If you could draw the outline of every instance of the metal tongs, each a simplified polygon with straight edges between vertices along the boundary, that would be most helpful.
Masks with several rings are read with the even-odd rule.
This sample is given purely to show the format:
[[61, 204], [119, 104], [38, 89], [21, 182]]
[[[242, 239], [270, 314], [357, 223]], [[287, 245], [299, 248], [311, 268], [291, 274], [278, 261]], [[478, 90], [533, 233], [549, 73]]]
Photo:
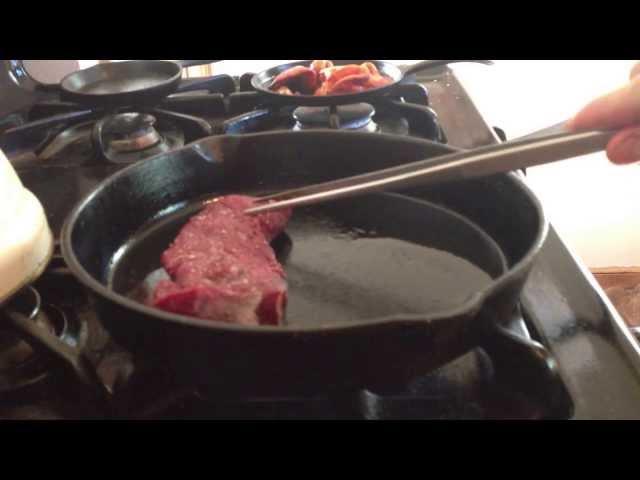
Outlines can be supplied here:
[[594, 131], [575, 133], [566, 132], [564, 122], [512, 141], [468, 151], [458, 152], [356, 176], [300, 188], [258, 198], [255, 206], [245, 211], [248, 215], [287, 208], [320, 203], [384, 190], [413, 187], [441, 182], [467, 179], [523, 169], [605, 150], [609, 141], [618, 131]]

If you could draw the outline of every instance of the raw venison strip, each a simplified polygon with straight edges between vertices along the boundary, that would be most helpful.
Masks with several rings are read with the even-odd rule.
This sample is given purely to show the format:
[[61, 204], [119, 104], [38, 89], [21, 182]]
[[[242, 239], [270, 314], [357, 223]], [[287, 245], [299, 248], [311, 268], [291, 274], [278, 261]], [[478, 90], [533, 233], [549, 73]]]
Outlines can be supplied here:
[[271, 212], [252, 216], [245, 215], [243, 211], [253, 205], [253, 198], [246, 196], [230, 195], [218, 198], [189, 220], [172, 244], [162, 255], [161, 262], [171, 279], [159, 282], [153, 294], [151, 302], [153, 306], [171, 312], [217, 321], [247, 325], [269, 324], [277, 326], [282, 320], [287, 300], [285, 273], [269, 243], [274, 238], [284, 230], [292, 211]]

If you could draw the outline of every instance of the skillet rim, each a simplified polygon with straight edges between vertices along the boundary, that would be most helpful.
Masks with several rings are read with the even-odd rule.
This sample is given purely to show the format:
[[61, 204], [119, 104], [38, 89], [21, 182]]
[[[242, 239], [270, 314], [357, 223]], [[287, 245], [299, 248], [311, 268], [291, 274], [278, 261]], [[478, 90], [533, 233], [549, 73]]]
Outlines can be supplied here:
[[[474, 314], [480, 310], [487, 300], [513, 278], [518, 276], [532, 264], [547, 236], [549, 228], [549, 223], [542, 206], [536, 195], [517, 173], [513, 172], [506, 174], [523, 192], [530, 200], [538, 216], [538, 226], [536, 235], [526, 253], [521, 259], [488, 284], [485, 288], [472, 295], [457, 307], [429, 314], [405, 314], [381, 317], [355, 322], [314, 326], [280, 326], [262, 325], [252, 326], [224, 323], [171, 313], [149, 307], [113, 291], [89, 274], [78, 259], [72, 246], [72, 233], [83, 211], [90, 202], [107, 185], [117, 181], [142, 165], [159, 157], [171, 155], [174, 151], [147, 158], [122, 169], [103, 180], [75, 206], [65, 220], [60, 233], [60, 242], [61, 252], [68, 267], [80, 283], [105, 300], [140, 315], [177, 324], [210, 330], [243, 333], [256, 333], [283, 336], [302, 334], [327, 334], [334, 332], [362, 331], [382, 326], [396, 326], [418, 324], [422, 325], [442, 321], [455, 317]], [[333, 136], [337, 134], [349, 138], [368, 137], [371, 133], [344, 131], [338, 132], [321, 129], [310, 129], [303, 132], [282, 131], [232, 135], [217, 135], [204, 138], [186, 145], [178, 150], [193, 149], [198, 150], [198, 145], [214, 139], [227, 138], [240, 138], [301, 135], [309, 134]], [[412, 142], [427, 146], [433, 146], [454, 152], [464, 150], [455, 147], [417, 138], [406, 138], [402, 141]], [[462, 214], [458, 214], [492, 238], [494, 238]], [[397, 135], [377, 134], [377, 136], [397, 140]]]

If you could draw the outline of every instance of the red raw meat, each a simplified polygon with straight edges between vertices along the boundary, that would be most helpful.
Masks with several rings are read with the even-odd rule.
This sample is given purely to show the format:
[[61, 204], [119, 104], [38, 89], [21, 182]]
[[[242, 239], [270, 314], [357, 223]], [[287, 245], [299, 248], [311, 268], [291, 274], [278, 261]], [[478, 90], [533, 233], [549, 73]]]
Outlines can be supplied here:
[[374, 63], [366, 62], [361, 65], [354, 64], [339, 66], [334, 66], [332, 62], [327, 60], [314, 60], [309, 68], [301, 66], [292, 67], [278, 75], [270, 88], [278, 93], [287, 95], [310, 94], [317, 96], [336, 94], [356, 93], [392, 84], [393, 80], [381, 74]]
[[320, 75], [323, 70], [333, 67], [333, 63], [331, 61], [327, 60], [314, 60], [311, 65], [311, 68], [317, 72]]
[[354, 93], [364, 91], [371, 75], [364, 73], [358, 73], [360, 74], [349, 75], [342, 78], [327, 88], [327, 94], [344, 93]]
[[378, 88], [386, 86], [392, 83], [392, 81], [390, 78], [380, 75], [374, 76], [372, 75], [369, 80], [368, 84], [366, 85], [370, 88]]
[[359, 75], [363, 74], [368, 75], [368, 70], [358, 65], [343, 65], [345, 66], [333, 67], [325, 73], [326, 79], [325, 81], [328, 83], [330, 87], [342, 79], [349, 76], [355, 75]]
[[280, 87], [285, 86], [289, 88], [292, 92], [310, 94], [314, 92], [318, 84], [318, 75], [315, 70], [307, 67], [297, 66], [284, 71], [276, 76], [271, 86], [271, 90], [277, 91]]
[[276, 91], [277, 93], [285, 95], [293, 95], [293, 92], [286, 86], [280, 86]]
[[243, 212], [253, 204], [253, 198], [246, 196], [230, 195], [218, 198], [189, 220], [172, 244], [162, 255], [161, 262], [171, 279], [159, 282], [152, 296], [151, 305], [170, 312], [223, 322], [250, 325], [266, 324], [277, 325], [282, 320], [287, 300], [285, 272], [277, 260], [269, 242], [284, 230], [292, 211], [281, 211], [249, 216]]
[[371, 75], [380, 75], [378, 70], [376, 66], [371, 62], [365, 62], [360, 66], [366, 69]]
[[370, 77], [366, 87], [370, 88], [379, 88], [388, 85], [393, 82], [389, 77], [383, 76], [372, 62], [366, 62], [361, 65], [368, 70], [370, 74]]

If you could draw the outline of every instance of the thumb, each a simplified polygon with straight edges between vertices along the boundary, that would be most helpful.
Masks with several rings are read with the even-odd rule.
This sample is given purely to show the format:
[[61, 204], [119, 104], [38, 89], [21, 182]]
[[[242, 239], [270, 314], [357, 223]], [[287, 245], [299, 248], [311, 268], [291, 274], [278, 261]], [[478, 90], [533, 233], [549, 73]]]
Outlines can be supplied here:
[[614, 164], [627, 164], [640, 161], [640, 127], [633, 127], [624, 130], [618, 133], [612, 138], [607, 147], [607, 156]]

